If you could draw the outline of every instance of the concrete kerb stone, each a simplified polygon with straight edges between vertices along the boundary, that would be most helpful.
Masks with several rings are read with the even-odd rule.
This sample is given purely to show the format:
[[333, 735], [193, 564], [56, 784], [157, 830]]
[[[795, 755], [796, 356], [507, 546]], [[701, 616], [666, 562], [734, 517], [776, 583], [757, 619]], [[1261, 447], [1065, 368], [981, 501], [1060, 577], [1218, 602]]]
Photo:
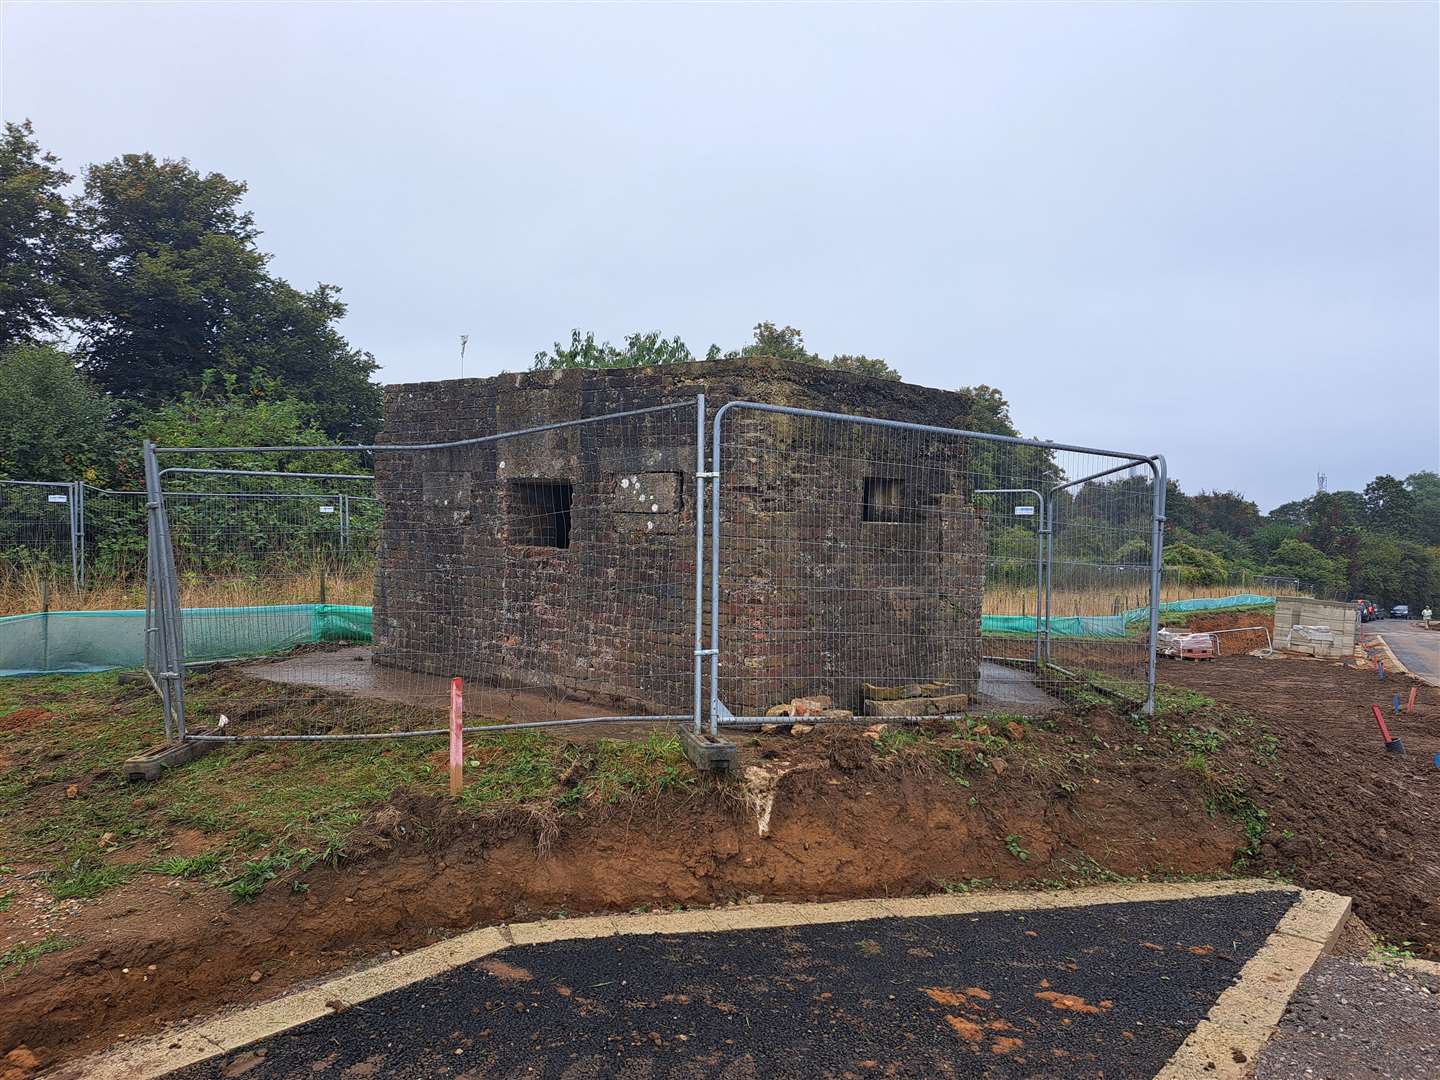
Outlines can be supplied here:
[[1241, 1080], [1252, 1075], [1254, 1061], [1274, 1031], [1303, 976], [1332, 947], [1350, 913], [1351, 899], [1326, 892], [1306, 890], [1257, 952], [1243, 967], [1238, 980], [1221, 994], [1212, 1009], [1160, 1071], [1155, 1080]]
[[[688, 911], [559, 919], [479, 929], [248, 1008], [230, 1012], [61, 1067], [52, 1075], [69, 1080], [135, 1080], [154, 1077], [218, 1056], [511, 947], [630, 934], [699, 933], [898, 918], [944, 917], [1008, 910], [1025, 911], [1132, 902], [1174, 901], [1294, 888], [1267, 881], [1241, 880], [1094, 886], [1054, 892], [988, 892], [817, 903], [765, 903]], [[1282, 961], [1278, 968], [1258, 955], [1242, 971], [1241, 981], [1222, 995], [1221, 1004], [1252, 974], [1267, 984], [1266, 995], [1282, 993], [1281, 1011], [1303, 972], [1333, 941], [1349, 909], [1349, 899], [1307, 892], [1271, 935], [1262, 954], [1279, 940], [1287, 943], [1294, 961]], [[1204, 1030], [1258, 1047], [1274, 1025], [1255, 1030], [1217, 1002]], [[1196, 1042], [1195, 1051], [1213, 1041], [1208, 1037]], [[1186, 1053], [1191, 1039], [1175, 1057]]]
[[1382, 653], [1386, 672], [1390, 674], [1411, 675], [1408, 669], [1399, 659], [1383, 636], [1377, 633], [1373, 635], [1373, 640], [1379, 644], [1379, 649]]

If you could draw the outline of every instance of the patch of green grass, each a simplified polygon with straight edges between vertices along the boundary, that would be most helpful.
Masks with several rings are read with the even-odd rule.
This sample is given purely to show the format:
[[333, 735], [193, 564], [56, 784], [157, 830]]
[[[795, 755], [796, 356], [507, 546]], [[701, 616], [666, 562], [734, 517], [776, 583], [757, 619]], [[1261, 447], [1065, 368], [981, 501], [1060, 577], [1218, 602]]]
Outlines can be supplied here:
[[57, 900], [76, 899], [90, 899], [111, 888], [127, 882], [136, 872], [136, 867], [104, 865], [83, 859], [78, 859], [58, 871], [51, 874], [47, 886], [52, 896]]
[[518, 803], [539, 799], [549, 794], [558, 784], [560, 772], [557, 744], [539, 732], [531, 731], [485, 738], [476, 753], [479, 764], [473, 769], [466, 770], [462, 804], [471, 807], [501, 803]]
[[[1101, 672], [1091, 670], [1082, 673], [1091, 684], [1091, 688], [1075, 691], [1077, 699], [1093, 700], [1097, 704], [1113, 704], [1113, 695], [1137, 704], [1145, 702], [1146, 688], [1144, 681], [1121, 678]], [[1215, 708], [1217, 704], [1213, 698], [1190, 689], [1157, 682], [1156, 688], [1155, 717], [1183, 718]]]
[[14, 900], [17, 895], [15, 891], [11, 890], [0, 895], [0, 913], [8, 912], [13, 905]]
[[322, 856], [306, 848], [292, 848], [282, 842], [268, 852], [256, 858], [245, 861], [236, 875], [225, 883], [226, 890], [238, 901], [249, 902], [257, 898], [268, 884], [290, 871], [295, 875], [302, 873], [321, 860]]
[[442, 772], [426, 759], [437, 749], [430, 740], [411, 739], [385, 743], [334, 743], [242, 744], [215, 751], [162, 779], [151, 789], [164, 816], [174, 825], [229, 838], [238, 853], [260, 850], [284, 836], [300, 846], [326, 846], [343, 840], [368, 812], [406, 785], [439, 792]]
[[595, 744], [593, 769], [586, 777], [581, 787], [584, 792], [603, 801], [612, 803], [644, 793], [678, 792], [694, 788], [695, 774], [684, 755], [680, 740], [672, 734], [655, 732], [638, 742], [602, 740]]
[[195, 856], [185, 857], [179, 856], [168, 859], [156, 864], [152, 869], [156, 873], [179, 878], [188, 879], [202, 878], [212, 876], [222, 868], [224, 860], [221, 851], [210, 851]]
[[21, 942], [0, 954], [0, 974], [8, 973], [11, 968], [22, 970], [27, 966], [37, 963], [43, 956], [60, 951], [70, 946], [73, 942], [53, 934], [33, 943]]
[[913, 748], [920, 742], [921, 736], [915, 729], [905, 726], [889, 725], [880, 734], [876, 744], [877, 751], [883, 756], [892, 756]]
[[1021, 861], [1026, 862], [1030, 858], [1030, 854], [1022, 845], [1024, 838], [1016, 834], [1012, 834], [1006, 837], [1006, 847], [1010, 854]]

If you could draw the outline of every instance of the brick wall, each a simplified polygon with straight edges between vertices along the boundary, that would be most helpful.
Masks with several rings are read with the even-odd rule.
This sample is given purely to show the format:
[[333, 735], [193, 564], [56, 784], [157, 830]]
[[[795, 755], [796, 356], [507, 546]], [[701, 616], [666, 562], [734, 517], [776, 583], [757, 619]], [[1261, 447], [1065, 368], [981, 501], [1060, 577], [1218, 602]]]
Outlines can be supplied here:
[[[690, 706], [694, 608], [695, 413], [679, 408], [456, 449], [377, 455], [377, 492], [384, 506], [375, 617], [377, 662], [494, 684], [543, 687], [561, 696], [642, 711], [687, 712]], [[958, 440], [744, 411], [726, 426], [722, 569], [722, 697], [738, 712], [804, 693], [825, 692], [853, 707], [862, 682], [946, 678], [972, 686], [977, 672], [985, 529], [967, 497], [965, 444]], [[973, 414], [970, 396], [770, 360], [717, 362], [635, 370], [545, 372], [388, 387], [382, 443], [447, 441], [708, 396], [708, 421], [726, 400], [753, 400], [964, 428]], [[892, 481], [871, 492], [881, 520], [865, 521], [866, 479]], [[568, 499], [568, 544], [558, 548], [554, 519]]]

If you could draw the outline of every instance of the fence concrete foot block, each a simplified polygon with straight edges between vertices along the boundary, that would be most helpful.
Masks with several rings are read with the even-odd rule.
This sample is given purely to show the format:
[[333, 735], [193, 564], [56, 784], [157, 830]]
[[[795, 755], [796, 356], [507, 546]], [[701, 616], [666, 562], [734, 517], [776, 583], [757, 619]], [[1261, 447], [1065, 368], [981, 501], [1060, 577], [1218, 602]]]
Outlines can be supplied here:
[[698, 734], [687, 728], [680, 731], [680, 739], [685, 756], [701, 773], [733, 773], [739, 768], [739, 747], [725, 739], [705, 733]]
[[123, 778], [128, 781], [157, 781], [166, 769], [178, 767], [207, 753], [217, 747], [217, 743], [185, 740], [157, 745], [125, 760], [121, 767]]

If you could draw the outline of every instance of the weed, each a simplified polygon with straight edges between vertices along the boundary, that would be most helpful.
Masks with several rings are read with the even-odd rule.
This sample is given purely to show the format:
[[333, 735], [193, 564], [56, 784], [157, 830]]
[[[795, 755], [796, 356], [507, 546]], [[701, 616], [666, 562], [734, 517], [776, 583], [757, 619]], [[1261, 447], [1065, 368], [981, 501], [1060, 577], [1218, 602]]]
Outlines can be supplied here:
[[73, 943], [57, 935], [52, 934], [34, 943], [20, 942], [0, 955], [0, 974], [12, 967], [22, 969], [27, 965], [33, 965], [43, 956], [60, 951], [70, 946]]
[[884, 756], [891, 756], [912, 748], [920, 741], [920, 736], [915, 730], [896, 726], [888, 726], [885, 730], [881, 732], [876, 744], [878, 751]]
[[1387, 942], [1380, 938], [1367, 954], [1367, 959], [1379, 962], [1396, 964], [1409, 960], [1415, 959], [1415, 954], [1409, 947], [1415, 943], [1411, 941], [1405, 941], [1398, 944]]
[[0, 913], [8, 912], [13, 905], [14, 900], [18, 893], [12, 890], [0, 895]]
[[1172, 743], [1193, 753], [1208, 755], [1216, 753], [1221, 749], [1225, 736], [1215, 728], [1202, 729], [1190, 725], [1184, 732], [1174, 732], [1171, 736]]
[[223, 857], [217, 850], [190, 857], [173, 857], [157, 864], [152, 868], [154, 872], [178, 878], [191, 879], [211, 876], [219, 870], [223, 863]]
[[1258, 764], [1265, 765], [1272, 764], [1278, 750], [1278, 738], [1272, 733], [1267, 732], [1256, 739], [1254, 745], [1254, 752]]
[[1228, 814], [1241, 824], [1246, 838], [1245, 844], [1237, 853], [1234, 860], [1234, 869], [1241, 869], [1258, 854], [1268, 814], [1256, 804], [1242, 785], [1214, 782], [1212, 786], [1212, 793], [1205, 803], [1208, 811]]
[[94, 898], [104, 891], [128, 881], [136, 873], [136, 868], [131, 866], [108, 866], [82, 858], [76, 860], [58, 872], [53, 872], [47, 885], [51, 894], [57, 900]]
[[1030, 854], [1022, 845], [1023, 837], [1013, 834], [1006, 837], [1006, 847], [1010, 854], [1023, 862], [1028, 861]]
[[282, 842], [269, 852], [257, 858], [248, 860], [243, 863], [238, 874], [226, 882], [226, 888], [236, 901], [249, 902], [257, 898], [268, 883], [279, 877], [282, 872], [293, 870], [296, 874], [303, 872], [320, 860], [320, 856], [313, 853], [307, 848], [292, 849]]

